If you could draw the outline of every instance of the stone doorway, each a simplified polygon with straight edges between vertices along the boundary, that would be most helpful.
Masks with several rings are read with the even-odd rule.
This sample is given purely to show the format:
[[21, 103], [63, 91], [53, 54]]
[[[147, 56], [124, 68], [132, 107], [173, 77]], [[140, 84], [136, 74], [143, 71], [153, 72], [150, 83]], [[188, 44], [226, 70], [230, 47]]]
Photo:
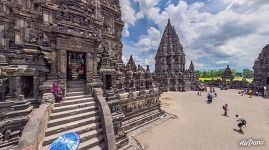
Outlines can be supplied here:
[[68, 81], [75, 80], [86, 80], [86, 54], [81, 52], [67, 52], [67, 79]]
[[22, 96], [23, 94], [25, 98], [32, 98], [34, 97], [33, 93], [34, 95], [33, 90], [34, 92], [33, 76], [22, 76], [21, 79], [21, 88]]
[[105, 78], [105, 87], [107, 91], [108, 89], [109, 91], [110, 87], [112, 87], [112, 76], [110, 75], [106, 75]]

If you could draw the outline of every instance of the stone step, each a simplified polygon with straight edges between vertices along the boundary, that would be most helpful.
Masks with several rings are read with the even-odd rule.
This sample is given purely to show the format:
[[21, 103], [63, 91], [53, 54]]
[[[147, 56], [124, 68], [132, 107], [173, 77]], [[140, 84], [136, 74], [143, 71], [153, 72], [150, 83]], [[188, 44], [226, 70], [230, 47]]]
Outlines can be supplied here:
[[54, 113], [66, 111], [73, 110], [75, 109], [88, 107], [96, 105], [95, 104], [95, 102], [93, 101], [88, 101], [90, 102], [76, 104], [64, 106], [59, 107], [55, 107], [52, 111], [52, 113]]
[[152, 119], [144, 123], [137, 126], [135, 126], [135, 127], [125, 131], [127, 133], [128, 133], [135, 130], [148, 124], [158, 120], [159, 118], [160, 120], [160, 116], [157, 117]]
[[78, 88], [83, 87], [84, 89], [86, 85], [84, 83], [82, 84], [78, 83], [80, 84], [76, 83], [68, 83], [67, 86], [67, 88]]
[[151, 115], [138, 120], [129, 124], [124, 125], [123, 128], [126, 132], [127, 133], [131, 132], [132, 131], [148, 124], [154, 121], [159, 119], [162, 113], [160, 111], [159, 113], [155, 113]]
[[78, 148], [80, 150], [93, 150], [91, 149], [98, 145], [101, 144], [102, 141], [104, 137], [103, 135], [99, 135], [99, 136], [83, 142], [81, 143], [80, 144]]
[[155, 105], [156, 106], [149, 107], [145, 109], [146, 108], [139, 110], [141, 111], [129, 113], [127, 114], [126, 115], [123, 121], [127, 120], [131, 120], [129, 119], [140, 116], [149, 112], [153, 111], [157, 109], [159, 109], [159, 107]]
[[81, 94], [82, 95], [70, 96], [66, 96], [64, 99], [65, 101], [77, 99], [83, 98], [90, 97], [89, 95]]
[[81, 91], [77, 92], [68, 92], [66, 93], [66, 97], [76, 96], [85, 95], [87, 93], [84, 91]]
[[102, 142], [98, 144], [98, 145], [91, 148], [89, 149], [92, 150], [105, 150], [106, 149], [106, 145], [105, 142]]
[[[74, 132], [78, 134], [80, 134], [92, 131], [98, 129], [102, 129], [100, 128], [101, 124], [97, 122], [98, 123], [94, 123], [87, 125], [83, 126], [69, 130], [67, 130], [67, 131], [55, 134], [45, 137], [43, 141], [43, 146], [46, 146], [50, 144], [57, 138], [64, 134]], [[81, 139], [81, 136], [80, 137]]]
[[47, 129], [45, 135], [46, 136], [48, 136], [59, 133], [69, 130], [82, 126], [94, 123], [99, 121], [100, 119], [100, 117], [99, 116], [95, 116], [93, 117], [92, 117], [76, 121], [60, 125], [48, 128]]
[[118, 150], [127, 150], [131, 145], [130, 143], [129, 145], [129, 141], [128, 137], [125, 137], [121, 139], [117, 139], [116, 144]]
[[55, 126], [68, 123], [84, 119], [92, 117], [98, 115], [99, 111], [98, 113], [98, 110], [93, 111], [89, 112], [73, 115], [61, 118], [51, 120], [48, 122], [48, 126], [49, 128]]
[[83, 80], [75, 80], [71, 81], [68, 81], [67, 84], [85, 84], [85, 81]]
[[98, 136], [103, 134], [103, 129], [101, 128], [87, 132], [82, 133], [78, 136], [80, 136], [80, 141], [81, 143], [92, 139], [98, 137]]
[[87, 97], [78, 99], [70, 100], [66, 100], [61, 103], [56, 103], [55, 102], [54, 107], [59, 107], [71, 105], [75, 104], [84, 103], [91, 101], [95, 100], [94, 99], [93, 97], [88, 97], [90, 96]]
[[1, 141], [0, 146], [0, 150], [12, 150], [9, 148], [16, 146], [17, 145], [19, 141], [19, 137], [14, 137], [16, 138], [11, 139], [8, 141]]
[[64, 111], [65, 112], [52, 113], [50, 116], [51, 121], [52, 119], [56, 119], [65, 117], [78, 114], [83, 113], [90, 112], [88, 111], [93, 111], [98, 109], [98, 107], [94, 106], [89, 106], [91, 107], [79, 108], [74, 110]]
[[126, 120], [123, 121], [122, 126], [127, 125], [125, 124], [129, 124], [138, 120], [141, 119], [145, 118], [153, 114], [158, 113], [159, 113], [159, 110], [158, 109], [154, 109], [154, 110], [147, 112], [145, 112], [145, 113], [138, 116], [136, 116], [125, 121]]
[[84, 87], [81, 87], [77, 88], [67, 88], [67, 92], [69, 93], [70, 92], [84, 92], [86, 88]]

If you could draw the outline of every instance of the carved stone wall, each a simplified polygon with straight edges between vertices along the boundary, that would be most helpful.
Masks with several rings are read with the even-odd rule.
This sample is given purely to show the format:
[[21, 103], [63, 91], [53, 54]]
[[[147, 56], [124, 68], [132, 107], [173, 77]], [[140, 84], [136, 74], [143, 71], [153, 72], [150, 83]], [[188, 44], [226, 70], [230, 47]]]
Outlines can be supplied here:
[[269, 63], [269, 44], [265, 46], [259, 55], [260, 56], [256, 59], [253, 67], [254, 71], [254, 78], [253, 85], [255, 88], [256, 89], [261, 89], [265, 98], [269, 98]]
[[[38, 87], [45, 81], [49, 79], [60, 80], [64, 82], [66, 79], [66, 57], [68, 51], [75, 52], [85, 53], [87, 57], [87, 81], [92, 82], [93, 75], [97, 73], [97, 66], [101, 64], [101, 56], [106, 49], [114, 64], [123, 62], [121, 61], [122, 51], [121, 34], [123, 27], [123, 23], [121, 20], [120, 6], [118, 1], [104, 1], [98, 0], [94, 1], [74, 0], [50, 0], [34, 1], [28, 0], [26, 1], [0, 1], [0, 54], [7, 58], [7, 72], [10, 80], [12, 80], [9, 85], [11, 90], [7, 97], [16, 97], [21, 94], [20, 89], [16, 90], [17, 87], [21, 86], [20, 82], [22, 76], [32, 76], [37, 81], [33, 81], [35, 87]], [[35, 88], [35, 98], [40, 97], [40, 92]], [[32, 74], [27, 73], [29, 70]]]

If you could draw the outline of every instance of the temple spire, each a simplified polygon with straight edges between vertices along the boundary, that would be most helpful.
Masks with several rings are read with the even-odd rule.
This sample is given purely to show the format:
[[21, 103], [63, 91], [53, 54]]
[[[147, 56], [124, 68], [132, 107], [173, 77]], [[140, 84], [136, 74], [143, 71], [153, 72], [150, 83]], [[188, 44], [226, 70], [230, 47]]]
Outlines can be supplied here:
[[130, 65], [130, 66], [133, 71], [137, 69], [137, 67], [134, 60], [132, 55], [131, 55], [127, 64]]
[[179, 38], [174, 27], [172, 25], [170, 19], [168, 19], [168, 22], [165, 28], [157, 53], [155, 58], [156, 66], [155, 68], [157, 72], [163, 70], [161, 71], [170, 72], [183, 72], [185, 69], [185, 54], [184, 54], [182, 45], [180, 43]]
[[194, 71], [194, 67], [192, 59], [189, 67], [189, 70]]

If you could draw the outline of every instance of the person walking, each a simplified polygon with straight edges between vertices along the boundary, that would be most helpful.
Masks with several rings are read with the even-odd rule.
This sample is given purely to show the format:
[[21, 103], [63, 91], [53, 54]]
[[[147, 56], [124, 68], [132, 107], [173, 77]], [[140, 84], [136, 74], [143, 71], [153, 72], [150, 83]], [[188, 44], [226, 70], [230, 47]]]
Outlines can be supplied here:
[[208, 104], [212, 103], [212, 101], [213, 97], [211, 92], [209, 92], [207, 96], [208, 100], [208, 102], [207, 100]]
[[228, 104], [226, 104], [223, 106], [224, 114], [223, 115], [227, 117], [229, 117], [227, 113], [229, 111], [227, 110], [231, 110], [228, 108]]
[[242, 129], [242, 128], [245, 124], [246, 127], [246, 122], [247, 124], [246, 120], [241, 117], [237, 114], [236, 113], [236, 118], [238, 123], [239, 131], [239, 132], [244, 133]]

